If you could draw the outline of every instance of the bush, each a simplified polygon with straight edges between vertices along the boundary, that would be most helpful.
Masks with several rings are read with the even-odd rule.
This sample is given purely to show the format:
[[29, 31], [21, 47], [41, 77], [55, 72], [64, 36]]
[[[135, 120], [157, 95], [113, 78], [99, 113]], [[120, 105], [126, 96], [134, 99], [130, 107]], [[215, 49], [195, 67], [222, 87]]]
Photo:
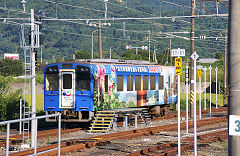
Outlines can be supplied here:
[[22, 93], [22, 91], [21, 89], [16, 91], [15, 93], [8, 93], [9, 88], [8, 87], [9, 79], [2, 76], [0, 76], [0, 92], [1, 90], [0, 97], [0, 121], [12, 120], [13, 119], [19, 118], [19, 101], [21, 97]]

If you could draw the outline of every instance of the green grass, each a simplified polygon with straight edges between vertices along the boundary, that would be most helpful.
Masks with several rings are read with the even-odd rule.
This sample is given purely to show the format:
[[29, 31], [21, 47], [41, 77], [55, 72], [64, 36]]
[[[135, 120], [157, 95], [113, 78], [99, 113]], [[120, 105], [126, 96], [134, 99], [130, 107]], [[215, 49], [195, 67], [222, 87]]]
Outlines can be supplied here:
[[[185, 110], [186, 108], [186, 93], [181, 93], [180, 95], [181, 109]], [[211, 97], [212, 108], [213, 107], [217, 106], [216, 105], [216, 94], [212, 94]], [[223, 106], [223, 96], [222, 94], [218, 94], [218, 106]], [[206, 93], [202, 93], [201, 96], [201, 108], [204, 108], [205, 95], [204, 94]], [[206, 104], [208, 108], [210, 104], [210, 93], [207, 93], [206, 96]], [[197, 108], [199, 108], [199, 93], [196, 94], [197, 98], [196, 100]], [[188, 103], [189, 105], [188, 105], [190, 109], [190, 94], [188, 96]]]
[[37, 112], [43, 111], [44, 109], [44, 94], [37, 94], [36, 97], [36, 108]]
[[44, 94], [36, 94], [36, 109], [37, 113], [44, 111]]

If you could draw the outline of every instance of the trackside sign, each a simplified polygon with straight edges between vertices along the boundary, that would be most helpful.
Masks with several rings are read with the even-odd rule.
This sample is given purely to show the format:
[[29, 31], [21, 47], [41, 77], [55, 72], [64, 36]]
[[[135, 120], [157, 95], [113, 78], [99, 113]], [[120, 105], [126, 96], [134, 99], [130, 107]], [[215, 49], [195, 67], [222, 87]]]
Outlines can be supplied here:
[[185, 49], [181, 49], [179, 48], [177, 49], [172, 49], [171, 52], [171, 56], [174, 57], [184, 57], [185, 55]]

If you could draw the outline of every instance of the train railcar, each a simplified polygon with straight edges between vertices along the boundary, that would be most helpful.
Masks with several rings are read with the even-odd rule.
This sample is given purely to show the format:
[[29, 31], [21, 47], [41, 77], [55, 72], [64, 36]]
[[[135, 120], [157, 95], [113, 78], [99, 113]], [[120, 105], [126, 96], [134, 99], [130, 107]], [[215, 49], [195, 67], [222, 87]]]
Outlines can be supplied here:
[[[130, 63], [126, 61], [114, 60], [116, 61], [104, 60], [108, 63], [96, 62], [98, 61], [92, 62], [83, 61], [55, 63], [44, 66], [44, 109], [47, 115], [58, 112], [62, 112], [62, 121], [67, 122], [89, 122], [94, 115], [94, 112], [100, 110], [107, 110], [120, 108], [137, 107], [148, 107], [153, 112], [160, 114], [168, 111], [169, 103], [177, 103], [176, 83], [175, 68], [172, 66], [163, 66], [151, 64], [142, 64], [137, 61], [132, 61], [135, 63]], [[52, 122], [57, 121], [48, 117], [47, 121]]]

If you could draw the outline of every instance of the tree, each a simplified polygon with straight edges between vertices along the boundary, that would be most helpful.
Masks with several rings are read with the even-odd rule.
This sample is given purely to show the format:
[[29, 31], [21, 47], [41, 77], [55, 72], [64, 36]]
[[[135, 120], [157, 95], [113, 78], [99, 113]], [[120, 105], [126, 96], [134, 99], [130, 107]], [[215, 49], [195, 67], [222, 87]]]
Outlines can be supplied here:
[[[138, 54], [137, 55], [135, 50], [126, 50], [124, 54], [123, 55], [123, 59], [128, 60], [139, 60], [148, 61], [149, 59], [149, 52], [146, 50], [138, 50]], [[150, 55], [152, 56], [152, 54]], [[152, 57], [150, 58], [152, 59]]]
[[91, 59], [91, 51], [87, 50], [79, 50], [75, 52], [75, 55], [76, 59]]
[[223, 59], [223, 54], [222, 53], [218, 51], [215, 55], [215, 58], [220, 60]]
[[19, 60], [6, 59], [2, 59], [1, 61], [0, 59], [0, 75], [5, 76], [11, 76], [9, 75], [15, 76], [19, 76], [23, 74], [24, 72], [23, 62]]

